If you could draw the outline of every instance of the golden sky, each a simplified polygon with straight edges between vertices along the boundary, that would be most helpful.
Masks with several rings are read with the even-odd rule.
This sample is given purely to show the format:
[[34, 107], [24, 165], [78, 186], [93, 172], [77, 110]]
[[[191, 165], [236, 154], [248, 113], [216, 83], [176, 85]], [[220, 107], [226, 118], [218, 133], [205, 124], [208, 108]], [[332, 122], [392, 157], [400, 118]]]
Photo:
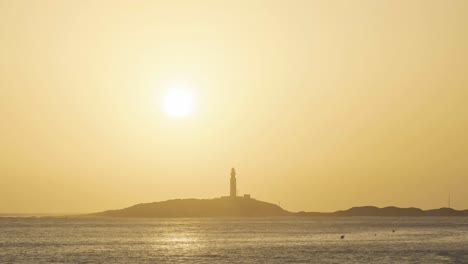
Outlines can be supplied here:
[[[312, 1], [214, 1], [112, 1], [0, 0], [0, 213], [36, 212], [89, 212], [175, 198], [207, 198], [228, 195], [230, 167], [236, 167], [240, 194], [249, 193], [255, 198], [281, 204], [286, 210], [331, 211], [362, 205], [438, 208], [447, 205], [447, 196], [451, 192], [453, 208], [468, 209], [468, 15], [468, 0]], [[194, 96], [193, 112], [182, 118], [174, 118], [161, 111], [162, 97], [173, 83], [183, 84]]]

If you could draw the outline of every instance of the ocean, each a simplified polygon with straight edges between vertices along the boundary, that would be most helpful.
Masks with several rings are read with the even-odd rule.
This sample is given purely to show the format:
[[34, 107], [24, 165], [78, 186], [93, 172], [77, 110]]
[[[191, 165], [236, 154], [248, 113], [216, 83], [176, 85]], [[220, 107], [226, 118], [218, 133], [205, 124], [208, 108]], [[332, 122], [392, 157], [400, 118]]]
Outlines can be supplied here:
[[468, 217], [399, 217], [342, 217], [338, 218], [316, 217], [238, 218], [186, 218], [132, 219], [25, 217], [0, 217], [0, 263], [222, 263], [468, 263]]

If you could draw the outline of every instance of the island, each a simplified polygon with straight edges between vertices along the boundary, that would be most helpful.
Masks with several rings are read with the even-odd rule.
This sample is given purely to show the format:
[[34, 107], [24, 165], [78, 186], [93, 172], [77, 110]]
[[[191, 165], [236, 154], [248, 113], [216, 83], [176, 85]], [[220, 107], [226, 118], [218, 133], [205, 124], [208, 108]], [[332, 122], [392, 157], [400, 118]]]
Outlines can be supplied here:
[[181, 217], [283, 217], [287, 216], [310, 217], [382, 217], [402, 217], [441, 216], [468, 216], [468, 210], [457, 210], [449, 208], [444, 208], [428, 210], [424, 210], [417, 208], [406, 208], [390, 207], [380, 208], [372, 206], [354, 207], [347, 210], [333, 212], [329, 213], [313, 212], [290, 212], [277, 205], [249, 198], [236, 197], [236, 198], [196, 199], [175, 199], [161, 202], [145, 203], [135, 205], [127, 208], [116, 210], [110, 210], [86, 215], [88, 216], [107, 217], [140, 218]]
[[195, 199], [175, 199], [161, 202], [145, 203], [139, 204], [120, 210], [111, 210], [93, 214], [93, 216], [121, 217], [265, 217], [288, 216], [292, 214], [277, 205], [252, 199], [246, 199], [240, 197], [236, 198]]
[[345, 210], [327, 213], [317, 212], [291, 212], [284, 209], [278, 205], [251, 198], [250, 194], [245, 194], [242, 196], [237, 196], [237, 187], [236, 172], [233, 167], [231, 171], [229, 195], [218, 198], [210, 199], [176, 199], [159, 202], [145, 203], [138, 204], [127, 208], [115, 210], [111, 210], [85, 215], [95, 217], [113, 217], [136, 218], [180, 217], [285, 217], [289, 216], [304, 217], [407, 217], [436, 216], [468, 216], [468, 210], [457, 210], [450, 208], [444, 208], [428, 210], [424, 210], [417, 208], [400, 208], [391, 206], [382, 208], [371, 206], [355, 207]]

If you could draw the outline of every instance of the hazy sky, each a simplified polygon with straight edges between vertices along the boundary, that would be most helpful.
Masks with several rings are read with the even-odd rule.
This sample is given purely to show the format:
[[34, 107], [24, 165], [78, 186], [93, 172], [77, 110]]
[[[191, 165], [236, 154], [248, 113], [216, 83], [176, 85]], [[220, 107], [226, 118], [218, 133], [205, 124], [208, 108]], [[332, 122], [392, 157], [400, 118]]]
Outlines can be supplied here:
[[[230, 167], [236, 167], [240, 194], [247, 193], [258, 199], [278, 203], [288, 210], [330, 211], [363, 205], [433, 208], [446, 206], [448, 194], [452, 194], [452, 206], [459, 209], [468, 207], [468, 0], [308, 1], [104, 1], [0, 0], [0, 212], [89, 212], [175, 198], [207, 198], [228, 195]], [[183, 83], [195, 96], [193, 113], [185, 118], [173, 118], [161, 111], [161, 98], [172, 83]]]

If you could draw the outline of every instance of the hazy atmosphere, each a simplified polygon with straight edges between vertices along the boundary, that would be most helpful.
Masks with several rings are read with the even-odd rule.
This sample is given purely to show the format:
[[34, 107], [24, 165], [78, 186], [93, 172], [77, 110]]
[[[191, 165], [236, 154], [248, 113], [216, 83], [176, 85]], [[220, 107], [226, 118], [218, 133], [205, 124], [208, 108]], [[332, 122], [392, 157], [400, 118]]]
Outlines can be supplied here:
[[468, 15], [468, 1], [373, 1], [56, 1], [50, 0], [12, 1], [0, 0], [0, 213], [78, 213], [120, 208], [139, 203], [181, 198], [213, 198], [229, 194], [229, 174], [232, 167], [236, 167], [239, 196], [247, 192], [254, 198], [277, 203], [289, 211], [332, 211], [363, 205], [433, 208], [446, 207], [450, 194], [452, 208], [468, 209]]

